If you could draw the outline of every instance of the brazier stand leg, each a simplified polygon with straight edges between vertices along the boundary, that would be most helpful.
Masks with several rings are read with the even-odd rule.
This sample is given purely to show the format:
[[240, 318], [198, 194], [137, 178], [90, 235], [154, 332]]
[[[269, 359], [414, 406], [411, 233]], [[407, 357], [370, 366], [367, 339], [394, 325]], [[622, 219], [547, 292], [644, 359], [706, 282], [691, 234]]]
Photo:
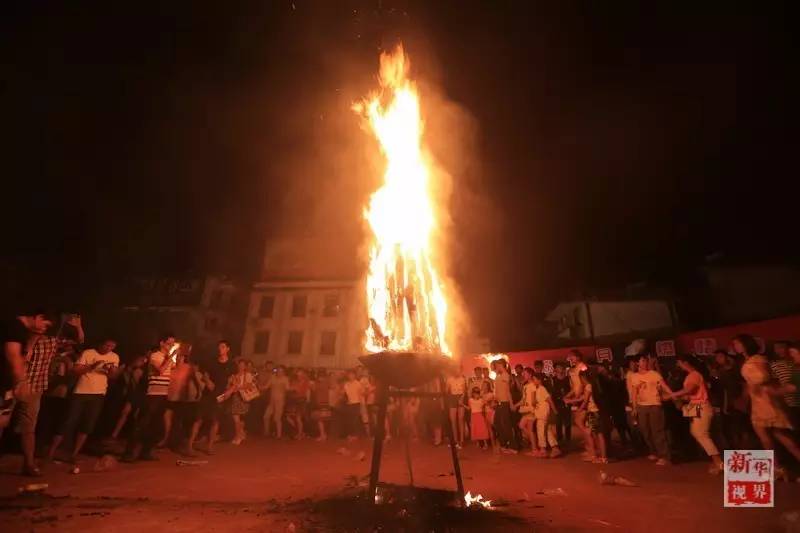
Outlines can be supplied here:
[[372, 454], [368, 495], [371, 503], [376, 503], [377, 488], [381, 464], [382, 449], [385, 437], [385, 423], [389, 396], [387, 386], [379, 382], [376, 393], [377, 397], [376, 399], [378, 408], [373, 447]]
[[449, 409], [446, 400], [446, 389], [444, 377], [440, 377], [440, 386], [442, 409], [443, 416], [442, 421], [447, 437], [449, 441], [454, 471], [456, 479], [459, 501], [462, 505], [464, 502], [464, 488], [458, 455], [456, 445], [455, 437], [449, 415]]

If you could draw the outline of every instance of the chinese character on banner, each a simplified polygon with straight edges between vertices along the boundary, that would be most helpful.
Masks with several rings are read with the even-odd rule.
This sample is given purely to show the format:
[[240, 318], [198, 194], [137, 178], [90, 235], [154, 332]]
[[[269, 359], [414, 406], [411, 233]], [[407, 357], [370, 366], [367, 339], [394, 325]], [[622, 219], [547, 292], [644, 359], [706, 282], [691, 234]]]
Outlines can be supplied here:
[[661, 341], [657, 341], [655, 344], [656, 353], [658, 357], [675, 357], [676, 355], [675, 344], [673, 340], [663, 340]]
[[694, 352], [699, 355], [712, 355], [717, 348], [717, 342], [715, 338], [699, 338], [694, 340]]
[[610, 363], [613, 359], [613, 355], [610, 348], [597, 348], [595, 353], [597, 362], [609, 361]]
[[553, 360], [543, 360], [543, 373], [549, 376], [554, 374], [554, 364]]
[[724, 507], [774, 507], [774, 450], [724, 450]]

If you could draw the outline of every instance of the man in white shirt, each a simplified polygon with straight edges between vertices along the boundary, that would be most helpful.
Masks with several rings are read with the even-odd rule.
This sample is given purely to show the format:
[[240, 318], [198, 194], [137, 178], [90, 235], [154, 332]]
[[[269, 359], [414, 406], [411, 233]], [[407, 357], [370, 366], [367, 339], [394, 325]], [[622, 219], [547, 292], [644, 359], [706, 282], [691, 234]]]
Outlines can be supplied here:
[[654, 370], [649, 370], [647, 354], [639, 356], [638, 371], [630, 376], [630, 386], [632, 395], [631, 402], [634, 417], [638, 420], [639, 428], [650, 451], [649, 459], [655, 461], [658, 466], [669, 465], [671, 458], [670, 451], [666, 435], [665, 420], [662, 404], [662, 397], [672, 393], [660, 373]]
[[71, 434], [77, 426], [77, 432], [72, 453], [70, 457], [71, 462], [75, 462], [88, 436], [94, 429], [103, 406], [109, 379], [116, 379], [119, 373], [119, 356], [113, 351], [116, 347], [116, 341], [112, 339], [107, 339], [95, 349], [88, 349], [82, 352], [73, 369], [73, 373], [77, 375], [78, 379], [71, 398], [68, 414], [58, 433], [54, 437], [49, 450], [48, 457], [51, 461], [66, 435]]

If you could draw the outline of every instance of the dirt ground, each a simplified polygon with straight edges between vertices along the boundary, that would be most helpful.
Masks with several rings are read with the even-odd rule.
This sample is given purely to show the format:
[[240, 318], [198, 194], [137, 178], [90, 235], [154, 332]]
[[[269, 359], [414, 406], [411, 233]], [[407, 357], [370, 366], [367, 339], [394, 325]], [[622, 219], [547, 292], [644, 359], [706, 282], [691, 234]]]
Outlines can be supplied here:
[[[524, 456], [497, 455], [471, 447], [460, 452], [466, 489], [500, 503], [494, 510], [457, 519], [440, 515], [428, 522], [425, 516], [412, 526], [401, 519], [417, 512], [414, 506], [392, 509], [393, 516], [372, 517], [354, 502], [368, 472], [372, 444], [366, 440], [348, 444], [338, 441], [321, 444], [311, 441], [294, 442], [254, 439], [238, 447], [223, 443], [205, 466], [176, 466], [177, 455], [165, 450], [157, 463], [120, 464], [110, 471], [93, 472], [94, 458], [83, 458], [80, 475], [71, 474], [66, 464], [47, 464], [42, 482], [50, 484], [43, 494], [18, 496], [18, 487], [32, 481], [17, 474], [20, 457], [11, 455], [0, 458], [0, 531], [128, 532], [155, 531], [345, 531], [400, 530], [561, 531], [724, 532], [800, 531], [794, 511], [800, 510], [800, 484], [777, 482], [775, 509], [724, 509], [721, 477], [708, 476], [704, 462], [660, 468], [641, 458], [600, 466], [581, 462], [576, 454], [555, 461]], [[413, 443], [411, 449], [415, 485], [443, 490], [455, 488], [448, 448]], [[395, 440], [386, 446], [381, 479], [385, 482], [405, 485], [408, 480], [404, 443]], [[599, 483], [600, 470], [638, 482], [640, 487], [605, 486]]]

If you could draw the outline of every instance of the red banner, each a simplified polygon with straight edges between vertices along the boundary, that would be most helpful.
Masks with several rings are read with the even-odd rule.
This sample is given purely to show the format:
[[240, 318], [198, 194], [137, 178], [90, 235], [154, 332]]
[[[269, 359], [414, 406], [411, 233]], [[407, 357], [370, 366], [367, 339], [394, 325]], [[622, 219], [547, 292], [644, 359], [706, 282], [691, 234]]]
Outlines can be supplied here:
[[[657, 339], [652, 346], [659, 357], [673, 357], [678, 353], [693, 353], [701, 355], [711, 355], [717, 349], [728, 350], [731, 341], [737, 334], [746, 333], [754, 336], [764, 350], [767, 343], [787, 339], [800, 339], [800, 314], [769, 320], [742, 324], [681, 334], [675, 341], [668, 339]], [[576, 350], [582, 354], [585, 361], [606, 360], [612, 351], [607, 346], [585, 346], [505, 353], [512, 367], [518, 364], [531, 367], [535, 361], [549, 361], [548, 366], [557, 361], [564, 361], [571, 351]], [[470, 372], [474, 366], [487, 366], [487, 360], [477, 354], [471, 358], [467, 357], [462, 362], [465, 371]]]
[[746, 333], [762, 339], [768, 343], [780, 340], [800, 338], [800, 315], [796, 315], [769, 320], [742, 324], [682, 334], [678, 338], [678, 348], [681, 353], [696, 353], [706, 355], [711, 354], [716, 349], [728, 350], [731, 341], [738, 334]]

